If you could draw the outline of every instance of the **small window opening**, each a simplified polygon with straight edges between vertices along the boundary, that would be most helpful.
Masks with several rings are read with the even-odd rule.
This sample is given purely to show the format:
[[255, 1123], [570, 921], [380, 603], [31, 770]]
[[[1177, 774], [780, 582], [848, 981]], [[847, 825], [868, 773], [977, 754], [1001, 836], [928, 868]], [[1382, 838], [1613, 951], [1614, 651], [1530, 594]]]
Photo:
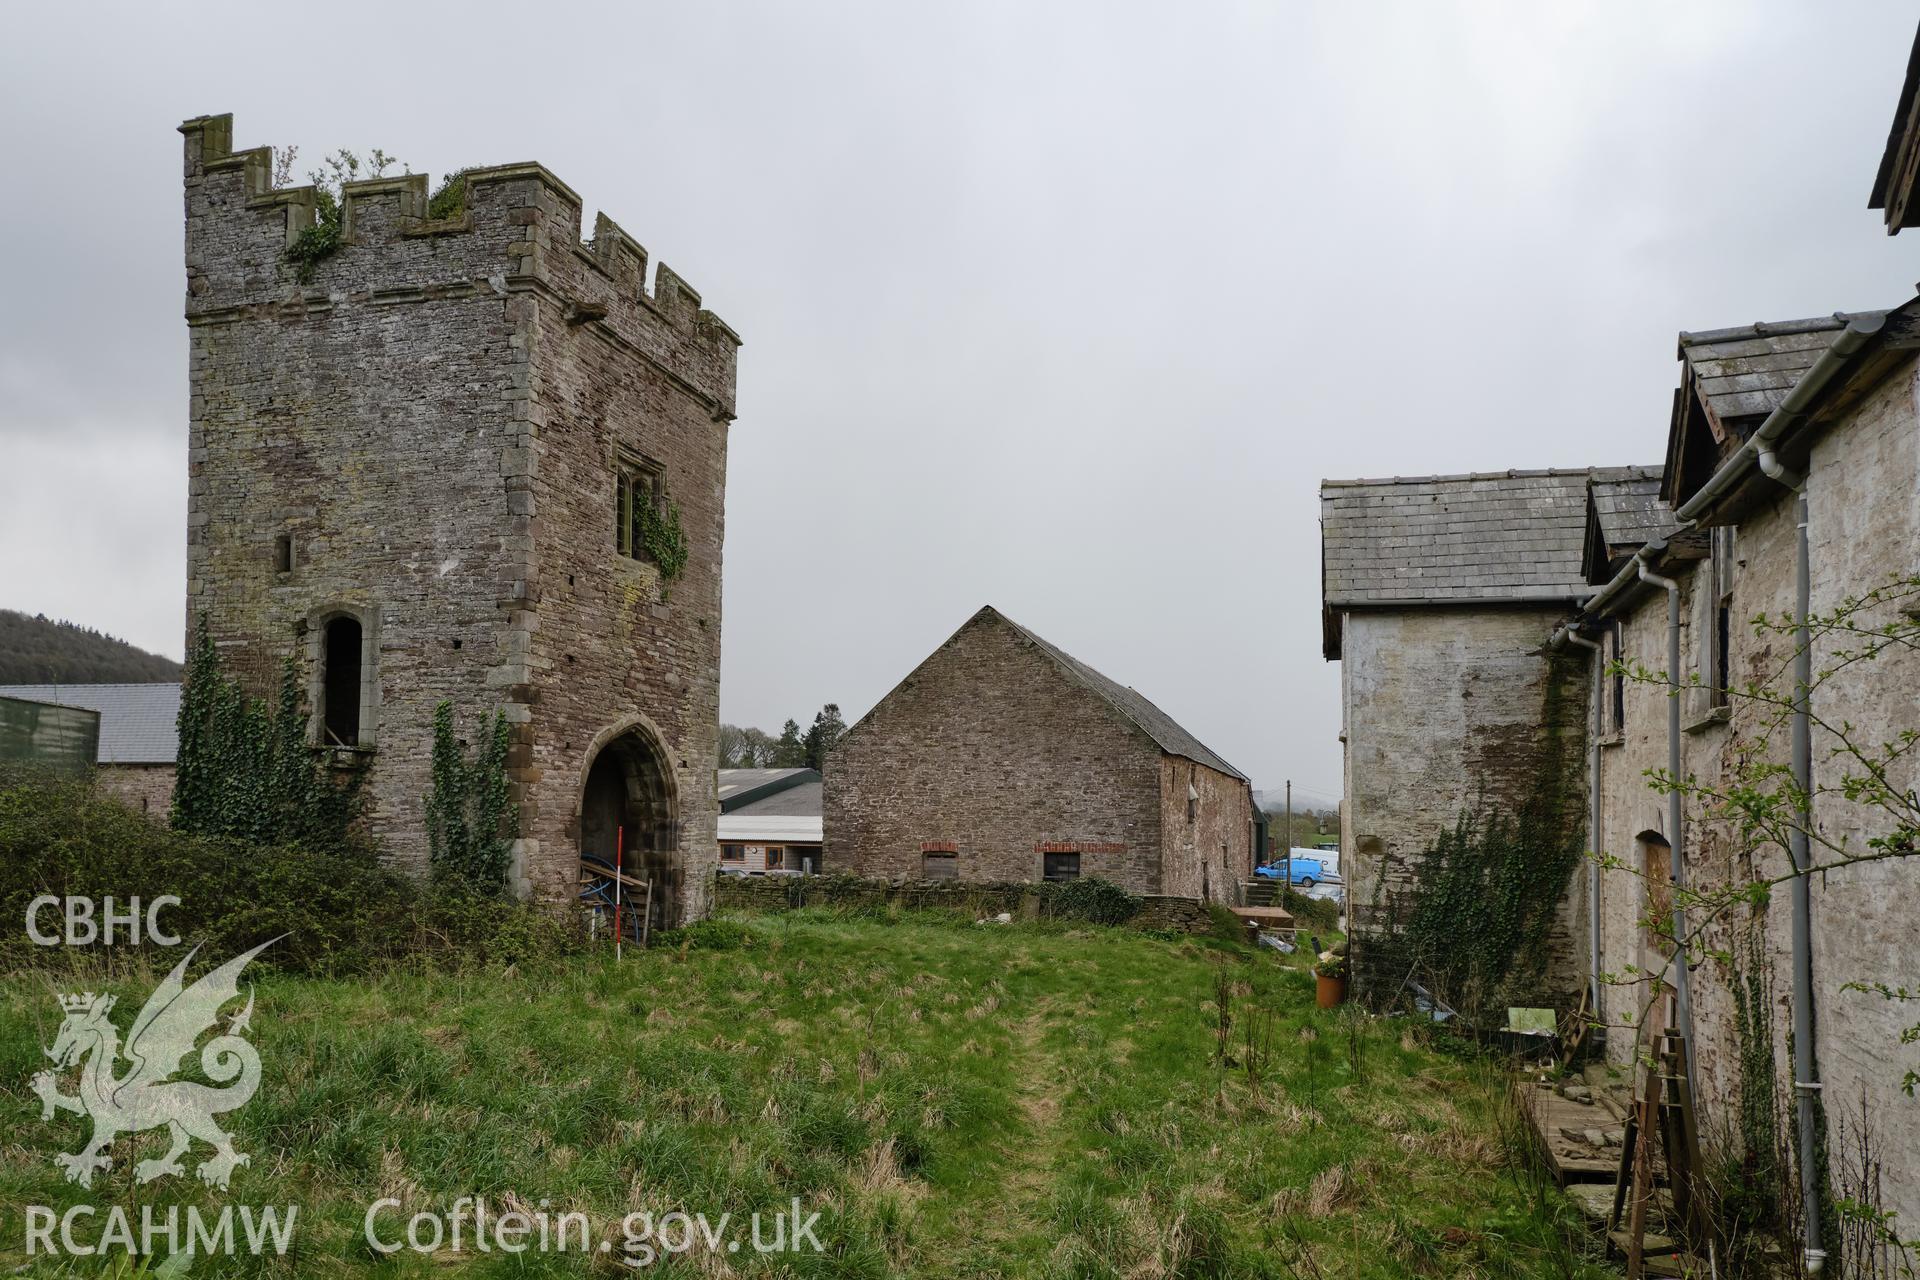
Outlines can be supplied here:
[[1197, 791], [1190, 782], [1187, 795], [1187, 821], [1191, 825], [1197, 822], [1198, 802], [1199, 796]]
[[1731, 608], [1733, 588], [1733, 547], [1734, 529], [1730, 526], [1713, 529], [1711, 575], [1712, 593], [1709, 616], [1711, 649], [1707, 679], [1711, 693], [1711, 707], [1716, 710], [1728, 707], [1730, 702], [1731, 670]]
[[274, 544], [274, 566], [277, 573], [289, 573], [293, 567], [293, 540], [289, 533], [276, 536]]
[[462, 638], [454, 638], [451, 642], [451, 647], [456, 650], [462, 649], [463, 644]]
[[957, 855], [952, 853], [930, 852], [922, 855], [922, 875], [925, 880], [956, 880], [958, 876], [958, 864]]
[[324, 700], [322, 722], [325, 745], [359, 746], [362, 681], [362, 630], [358, 619], [343, 616], [333, 618], [326, 623], [324, 634], [322, 691]]
[[1617, 617], [1613, 622], [1609, 633], [1610, 661], [1614, 669], [1611, 680], [1612, 691], [1611, 728], [1613, 732], [1624, 732], [1624, 703], [1625, 673], [1622, 667], [1622, 650], [1623, 624]]
[[617, 459], [615, 489], [616, 509], [615, 516], [616, 548], [619, 554], [636, 559], [647, 559], [642, 524], [647, 510], [663, 515], [666, 504], [662, 469], [656, 464], [623, 452]]
[[1080, 853], [1045, 853], [1043, 857], [1043, 878], [1048, 881], [1063, 881], [1077, 879], [1080, 875]]

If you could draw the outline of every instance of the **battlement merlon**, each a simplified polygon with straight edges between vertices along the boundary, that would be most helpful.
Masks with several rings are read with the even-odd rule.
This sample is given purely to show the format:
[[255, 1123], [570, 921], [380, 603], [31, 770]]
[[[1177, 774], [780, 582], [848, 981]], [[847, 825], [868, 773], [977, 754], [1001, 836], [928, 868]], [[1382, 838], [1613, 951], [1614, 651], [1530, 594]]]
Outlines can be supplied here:
[[260, 308], [450, 297], [466, 292], [530, 291], [552, 302], [570, 325], [589, 326], [670, 373], [708, 400], [716, 418], [732, 418], [738, 333], [701, 304], [700, 294], [664, 263], [653, 264], [653, 289], [647, 289], [649, 254], [638, 242], [603, 213], [597, 217], [592, 241], [581, 241], [582, 197], [542, 165], [522, 162], [463, 172], [464, 208], [455, 218], [428, 218], [428, 176], [409, 174], [346, 183], [342, 193], [342, 244], [304, 280], [287, 251], [316, 219], [319, 199], [313, 186], [274, 188], [270, 147], [233, 151], [231, 113], [193, 118], [183, 123], [186, 219], [187, 317], [190, 324], [217, 323]]

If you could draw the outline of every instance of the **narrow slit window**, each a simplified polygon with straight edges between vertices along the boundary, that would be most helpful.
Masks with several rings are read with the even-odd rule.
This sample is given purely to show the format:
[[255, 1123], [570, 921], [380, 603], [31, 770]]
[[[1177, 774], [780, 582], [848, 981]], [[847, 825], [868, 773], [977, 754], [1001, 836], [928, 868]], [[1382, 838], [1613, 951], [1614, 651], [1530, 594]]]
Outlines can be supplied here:
[[282, 534], [275, 537], [274, 550], [274, 572], [283, 574], [291, 571], [293, 567], [293, 541], [290, 534]]
[[1708, 678], [1711, 695], [1710, 706], [1716, 710], [1728, 707], [1730, 703], [1731, 675], [1731, 609], [1733, 589], [1733, 547], [1734, 529], [1729, 526], [1714, 529], [1713, 533], [1710, 582], [1712, 586], [1709, 620], [1711, 652]]
[[1611, 729], [1615, 732], [1624, 732], [1624, 708], [1625, 672], [1621, 666], [1622, 656], [1623, 624], [1617, 617], [1612, 623], [1609, 635], [1611, 664], [1614, 668], [1611, 679], [1612, 691], [1612, 712]]

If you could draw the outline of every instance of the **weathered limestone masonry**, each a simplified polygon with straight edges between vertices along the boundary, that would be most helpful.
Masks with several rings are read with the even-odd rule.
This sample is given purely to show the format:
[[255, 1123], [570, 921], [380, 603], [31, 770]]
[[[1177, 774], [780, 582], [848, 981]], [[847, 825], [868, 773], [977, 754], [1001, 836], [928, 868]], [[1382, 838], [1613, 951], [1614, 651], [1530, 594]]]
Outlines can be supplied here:
[[[1567, 753], [1571, 744], [1554, 739], [1571, 731], [1576, 753], [1590, 696], [1581, 664], [1542, 652], [1543, 640], [1566, 611], [1519, 607], [1347, 613], [1341, 649], [1344, 738], [1343, 847], [1351, 850], [1348, 892], [1357, 925], [1365, 929], [1374, 907], [1412, 889], [1413, 861], [1466, 812], [1518, 814], [1543, 783], [1543, 764]], [[1574, 876], [1549, 934], [1548, 998], [1563, 999], [1580, 988], [1585, 939], [1584, 879]], [[1569, 822], [1581, 827], [1582, 768], [1565, 777]]]
[[[850, 730], [828, 760], [824, 781], [824, 864], [873, 878], [920, 878], [930, 857], [952, 856], [956, 878], [968, 882], [1040, 880], [1049, 853], [1078, 857], [1078, 875], [1106, 879], [1136, 893], [1201, 897], [1203, 884], [1215, 901], [1230, 900], [1232, 882], [1251, 874], [1251, 801], [1247, 782], [1137, 694], [1119, 687], [987, 607], [979, 612]], [[1189, 822], [1188, 781], [1200, 792]]]
[[[1920, 1065], [1902, 1038], [1911, 1009], [1846, 984], [1877, 981], [1911, 986], [1915, 863], [1899, 860], [1847, 868], [1814, 877], [1812, 938], [1817, 1049], [1827, 1115], [1857, 1117], [1863, 1091], [1870, 1101], [1888, 1208], [1907, 1221], [1920, 1214], [1920, 1114], [1898, 1088], [1904, 1073]], [[1910, 362], [1816, 440], [1807, 466], [1812, 606], [1819, 613], [1920, 565], [1920, 383]], [[1697, 965], [1692, 980], [1696, 1069], [1702, 1115], [1729, 1120], [1741, 1114], [1743, 1057], [1772, 1051], [1771, 1085], [1781, 1106], [1790, 1106], [1790, 896], [1782, 885], [1763, 908], [1743, 908], [1706, 926], [1705, 945], [1720, 956]], [[1660, 948], [1641, 923], [1648, 911], [1647, 858], [1665, 858], [1666, 800], [1648, 785], [1645, 770], [1666, 767], [1665, 689], [1629, 681], [1622, 730], [1603, 739], [1600, 846], [1627, 865], [1604, 873], [1601, 891], [1603, 971], [1617, 975], [1660, 963]], [[1730, 656], [1733, 681], [1776, 687], [1793, 651], [1790, 637], [1756, 634], [1747, 621], [1759, 615], [1784, 616], [1794, 610], [1795, 505], [1790, 491], [1783, 489], [1741, 519], [1733, 533]], [[1920, 654], [1897, 648], [1870, 662], [1841, 668], [1815, 693], [1815, 715], [1831, 724], [1851, 723], [1858, 741], [1877, 744], [1915, 727]], [[1760, 712], [1736, 697], [1723, 717], [1709, 714], [1705, 688], [1683, 689], [1682, 770], [1709, 787], [1733, 776], [1741, 749], [1755, 740]], [[1687, 805], [1686, 863], [1692, 885], [1703, 890], [1787, 873], [1786, 851], [1768, 844], [1744, 853], [1737, 834]], [[1626, 605], [1621, 616], [1623, 657], [1656, 673], [1667, 668], [1664, 594], [1651, 591]], [[1814, 825], [1824, 836], [1862, 849], [1880, 826], [1869, 809], [1828, 792], [1815, 798]], [[1682, 584], [1682, 655], [1690, 670], [1699, 655], [1709, 562], [1662, 567]], [[1813, 744], [1815, 786], [1836, 786], [1844, 763], [1831, 755], [1836, 739], [1816, 727]], [[1647, 988], [1623, 983], [1602, 988], [1610, 1020], [1639, 1013]], [[1624, 1063], [1634, 1049], [1628, 1032], [1608, 1038], [1609, 1056]], [[1743, 1039], [1738, 1002], [1745, 997], [1763, 1025]], [[1783, 726], [1765, 758], [1785, 764], [1787, 740]], [[1920, 784], [1911, 759], [1891, 783], [1909, 789]], [[1831, 644], [1816, 647], [1814, 670], [1833, 668]]]
[[[738, 337], [664, 264], [646, 291], [647, 253], [603, 214], [591, 242], [580, 243], [581, 197], [537, 163], [467, 172], [464, 212], [429, 221], [423, 174], [347, 184], [344, 245], [303, 284], [285, 251], [315, 214], [312, 188], [272, 189], [267, 148], [233, 152], [230, 115], [188, 120], [185, 135], [187, 315], [191, 336], [189, 626], [206, 617], [231, 669], [262, 690], [290, 651], [304, 657], [313, 683], [316, 742], [341, 678], [361, 680], [356, 739], [333, 754], [367, 770], [371, 828], [397, 863], [421, 870], [428, 854], [423, 819], [434, 705], [450, 699], [462, 735], [475, 741], [498, 709], [512, 721], [511, 774], [522, 828], [515, 873], [520, 889], [554, 901], [571, 899], [582, 840], [612, 845], [611, 829], [582, 829], [588, 770], [605, 755], [628, 847], [663, 892], [663, 923], [703, 913], [713, 866], [724, 479]], [[690, 554], [678, 581], [616, 547], [616, 481], [623, 471], [643, 478], [647, 500], [676, 506]], [[360, 654], [328, 653], [335, 620], [358, 626]]]

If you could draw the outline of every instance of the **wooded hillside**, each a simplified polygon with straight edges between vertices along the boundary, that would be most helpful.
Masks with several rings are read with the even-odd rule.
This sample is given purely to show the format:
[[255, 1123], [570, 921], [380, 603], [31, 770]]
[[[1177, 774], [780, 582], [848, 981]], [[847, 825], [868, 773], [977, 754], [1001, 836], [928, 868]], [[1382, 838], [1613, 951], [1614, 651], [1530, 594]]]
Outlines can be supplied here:
[[180, 679], [181, 664], [82, 625], [0, 609], [0, 684], [91, 683], [126, 683], [172, 681]]

